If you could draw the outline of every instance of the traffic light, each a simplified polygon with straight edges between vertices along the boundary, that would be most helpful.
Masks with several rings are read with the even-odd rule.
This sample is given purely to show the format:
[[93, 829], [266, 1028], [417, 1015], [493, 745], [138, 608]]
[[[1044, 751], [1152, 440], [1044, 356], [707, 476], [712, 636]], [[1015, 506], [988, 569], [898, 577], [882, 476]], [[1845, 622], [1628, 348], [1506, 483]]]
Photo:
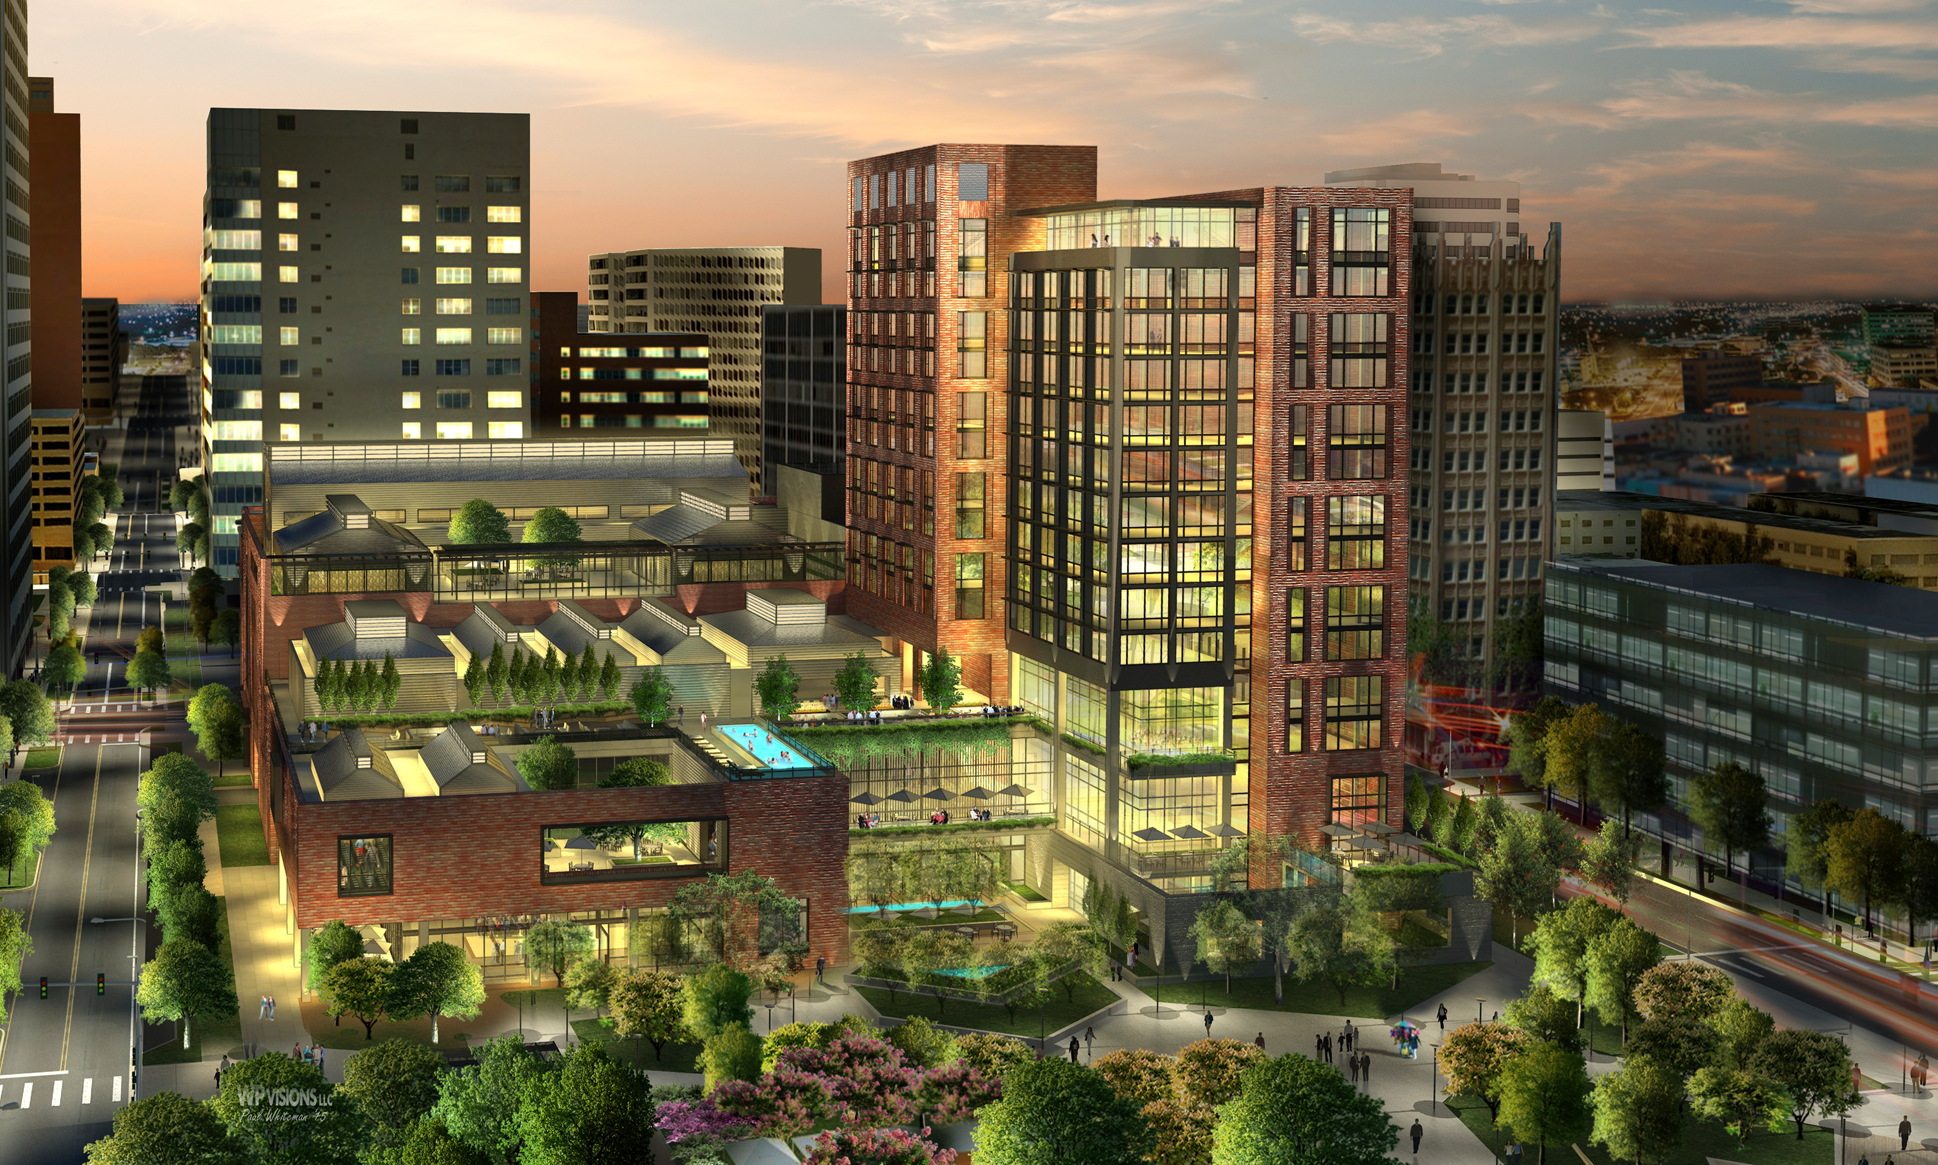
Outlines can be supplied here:
[[41, 999], [48, 999], [49, 979], [45, 976], [41, 976], [39, 982], [39, 995]]
[[105, 995], [106, 982], [104, 973], [97, 973], [97, 995]]

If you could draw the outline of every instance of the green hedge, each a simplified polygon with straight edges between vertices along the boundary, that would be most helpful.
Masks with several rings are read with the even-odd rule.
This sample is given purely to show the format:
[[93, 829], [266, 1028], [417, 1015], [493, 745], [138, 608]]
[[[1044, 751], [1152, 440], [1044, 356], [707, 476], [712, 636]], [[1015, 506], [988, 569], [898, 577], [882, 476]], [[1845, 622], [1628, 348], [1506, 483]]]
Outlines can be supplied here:
[[1466, 866], [1448, 862], [1405, 864], [1364, 864], [1354, 868], [1355, 878], [1392, 879], [1415, 877], [1437, 876], [1444, 874], [1461, 872]]
[[1126, 759], [1126, 767], [1132, 770], [1162, 765], [1234, 764], [1236, 759], [1232, 754], [1224, 752], [1193, 752], [1180, 754], [1161, 754], [1133, 753]]
[[1419, 843], [1419, 848], [1438, 857], [1462, 870], [1478, 870], [1478, 864], [1464, 857], [1451, 849], [1424, 840]]
[[1105, 749], [1099, 745], [1066, 732], [1061, 734], [1062, 741], [1068, 745], [1081, 751], [1086, 752], [1101, 758], [1106, 755]]
[[865, 829], [850, 829], [851, 835], [872, 836], [899, 836], [940, 831], [1002, 831], [1015, 829], [1054, 826], [1057, 819], [1053, 816], [1037, 816], [986, 821], [953, 821], [947, 825], [932, 825], [924, 824], [900, 826], [884, 826]]
[[818, 751], [841, 768], [859, 767], [869, 760], [897, 758], [930, 750], [943, 750], [963, 754], [991, 752], [1010, 746], [1010, 720], [992, 718], [912, 724], [888, 723], [878, 726], [821, 725], [787, 729], [788, 735]]
[[[385, 712], [350, 714], [317, 713], [308, 718], [337, 727], [371, 727], [394, 726], [419, 727], [443, 725], [455, 720], [476, 721], [530, 719], [535, 707], [527, 705], [494, 708], [474, 708], [462, 711], [422, 713]], [[633, 711], [633, 704], [622, 701], [554, 706], [551, 710], [561, 717], [613, 714]]]

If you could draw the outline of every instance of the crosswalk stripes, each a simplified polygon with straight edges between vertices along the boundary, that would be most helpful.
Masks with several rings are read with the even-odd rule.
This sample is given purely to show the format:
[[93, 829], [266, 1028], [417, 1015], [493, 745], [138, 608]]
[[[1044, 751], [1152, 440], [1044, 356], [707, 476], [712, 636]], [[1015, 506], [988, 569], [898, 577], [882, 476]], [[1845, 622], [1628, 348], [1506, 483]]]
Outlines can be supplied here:
[[33, 1082], [29, 1081], [23, 1085], [22, 1100], [20, 1106], [23, 1110], [31, 1107], [33, 1088]]
[[111, 1098], [114, 1103], [120, 1103], [122, 1096], [122, 1077], [118, 1075], [112, 1079], [112, 1094]]
[[86, 1105], [91, 1104], [92, 1078], [90, 1077], [84, 1080], [81, 1100], [81, 1104]]
[[53, 1082], [53, 1089], [51, 1101], [51, 1106], [58, 1106], [61, 1104], [63, 1085], [64, 1081], [57, 1079]]

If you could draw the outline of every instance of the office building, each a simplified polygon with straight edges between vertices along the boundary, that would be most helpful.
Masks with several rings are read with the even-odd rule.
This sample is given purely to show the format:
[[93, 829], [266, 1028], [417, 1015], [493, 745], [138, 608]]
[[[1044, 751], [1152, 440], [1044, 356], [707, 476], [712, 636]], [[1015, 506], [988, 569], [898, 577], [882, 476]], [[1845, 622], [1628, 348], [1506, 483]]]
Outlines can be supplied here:
[[1814, 452], [1855, 453], [1858, 458], [1858, 472], [1864, 475], [1906, 467], [1911, 463], [1911, 430], [1908, 412], [1904, 407], [1871, 408], [1862, 403], [1842, 405], [1806, 402], [1781, 402], [1748, 406], [1753, 451], [1761, 458], [1776, 458]]
[[90, 296], [82, 300], [81, 385], [82, 411], [91, 424], [112, 421], [117, 407], [121, 373], [128, 355], [128, 339], [120, 326], [118, 299]]
[[519, 114], [319, 110], [213, 109], [209, 115], [203, 281], [203, 462], [214, 496], [214, 567], [233, 576], [240, 554], [236, 524], [243, 506], [261, 503], [262, 441], [517, 440], [526, 437], [529, 197], [529, 117]]
[[1895, 303], [1864, 305], [1861, 311], [1862, 332], [1865, 342], [1873, 347], [1895, 346], [1900, 347], [1931, 347], [1938, 344], [1938, 318], [1930, 305]]
[[27, 197], [30, 190], [28, 80], [24, 75], [28, 52], [27, 3], [7, 3], [0, 17], [0, 106], [5, 110], [0, 134], [0, 212], [6, 217], [4, 296], [4, 372], [0, 372], [0, 592], [5, 622], [0, 627], [0, 674], [18, 675], [29, 644], [34, 597], [31, 585], [34, 556], [32, 541], [31, 446], [32, 377], [30, 373], [32, 340], [31, 215]]
[[29, 125], [33, 212], [30, 234], [38, 271], [32, 287], [32, 337], [36, 363], [32, 392], [34, 409], [81, 410], [90, 422], [109, 419], [83, 398], [83, 335], [80, 124], [79, 114], [55, 112], [55, 84], [53, 78], [33, 77], [29, 79]]
[[839, 478], [846, 455], [846, 308], [840, 305], [768, 305], [761, 308], [762, 340], [761, 394], [763, 414], [763, 495], [774, 496], [778, 491], [777, 468], [784, 465]]
[[595, 332], [704, 334], [710, 354], [708, 400], [711, 434], [732, 439], [752, 484], [762, 484], [761, 310], [767, 304], [818, 304], [821, 299], [821, 253], [817, 248], [757, 247], [647, 249], [590, 256], [588, 277], [589, 327]]
[[1552, 486], [1556, 491], [1575, 490], [1614, 490], [1614, 443], [1612, 422], [1600, 410], [1581, 410], [1561, 409], [1556, 414], [1555, 472]]
[[703, 334], [587, 333], [579, 329], [577, 295], [568, 291], [532, 294], [531, 327], [531, 436], [544, 440], [628, 437], [708, 434], [709, 425], [709, 339]]
[[1559, 336], [1560, 225], [1552, 222], [1540, 248], [1520, 232], [1519, 183], [1479, 181], [1467, 176], [1441, 174], [1437, 164], [1412, 164], [1327, 173], [1327, 187], [1413, 190], [1411, 398], [1408, 415], [1414, 434], [1409, 468], [1411, 592], [1416, 602], [1448, 623], [1474, 659], [1492, 663], [1496, 624], [1539, 595], [1546, 531], [1550, 530]]
[[[1719, 763], [1735, 761], [1763, 776], [1777, 820], [1771, 838], [1782, 839], [1787, 816], [1827, 797], [1857, 811], [1871, 806], [1919, 833], [1938, 829], [1938, 804], [1927, 791], [1938, 783], [1938, 752], [1922, 728], [1938, 710], [1932, 657], [1938, 653], [1938, 595], [1877, 583], [1794, 571], [1773, 565], [1672, 566], [1651, 562], [1623, 563], [1564, 557], [1549, 564], [1545, 607], [1546, 691], [1574, 703], [1592, 701], [1665, 743], [1671, 800], [1665, 813], [1637, 815], [1636, 827], [1665, 840], [1693, 847], [1700, 837], [1688, 818], [1692, 780]], [[1770, 880], [1781, 860], [1766, 851], [1753, 855], [1754, 872]]]
[[1744, 389], [1755, 389], [1763, 384], [1764, 374], [1762, 356], [1714, 350], [1702, 350], [1683, 357], [1680, 366], [1683, 395], [1683, 412], [1688, 413], [1704, 413], [1713, 404], [1748, 399], [1738, 393]]
[[[849, 613], [896, 636], [912, 664], [941, 646], [960, 660], [971, 699], [1019, 705], [1043, 727], [1028, 753], [1044, 769], [1020, 784], [1053, 792], [1056, 827], [1030, 868], [1055, 900], [1076, 902], [1095, 880], [1123, 889], [1149, 921], [1157, 954], [1181, 937], [1192, 899], [1209, 889], [1209, 862], [1236, 837], [1351, 848], [1396, 820], [1400, 774], [1407, 504], [1395, 478], [1406, 457], [1410, 207], [1404, 192], [1265, 187], [1131, 201], [1097, 201], [1092, 148], [942, 144], [850, 163]], [[1249, 870], [1252, 886], [1298, 884], [1312, 872], [1272, 857]]]
[[45, 585], [50, 567], [75, 567], [75, 531], [80, 490], [86, 462], [86, 421], [76, 409], [34, 409], [31, 416], [32, 482], [32, 532], [34, 584]]
[[1938, 347], [1910, 347], [1880, 346], [1873, 349], [1871, 365], [1872, 379], [1884, 387], [1897, 387], [1918, 389], [1924, 381], [1938, 379]]

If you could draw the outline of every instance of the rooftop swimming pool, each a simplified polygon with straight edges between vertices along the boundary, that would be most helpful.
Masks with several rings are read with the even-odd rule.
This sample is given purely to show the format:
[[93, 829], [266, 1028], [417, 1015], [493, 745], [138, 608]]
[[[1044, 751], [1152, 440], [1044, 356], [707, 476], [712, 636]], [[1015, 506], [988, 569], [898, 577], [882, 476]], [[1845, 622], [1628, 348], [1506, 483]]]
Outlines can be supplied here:
[[[960, 906], [981, 904], [965, 900], [947, 900], [940, 902], [914, 902], [890, 904], [884, 908], [889, 911], [909, 911], [921, 909], [947, 909]], [[875, 913], [882, 909], [872, 905], [845, 908], [846, 913]]]
[[766, 726], [758, 724], [730, 724], [717, 727], [716, 732], [751, 754], [765, 767], [778, 769], [810, 768], [816, 763], [800, 751], [786, 743]]

